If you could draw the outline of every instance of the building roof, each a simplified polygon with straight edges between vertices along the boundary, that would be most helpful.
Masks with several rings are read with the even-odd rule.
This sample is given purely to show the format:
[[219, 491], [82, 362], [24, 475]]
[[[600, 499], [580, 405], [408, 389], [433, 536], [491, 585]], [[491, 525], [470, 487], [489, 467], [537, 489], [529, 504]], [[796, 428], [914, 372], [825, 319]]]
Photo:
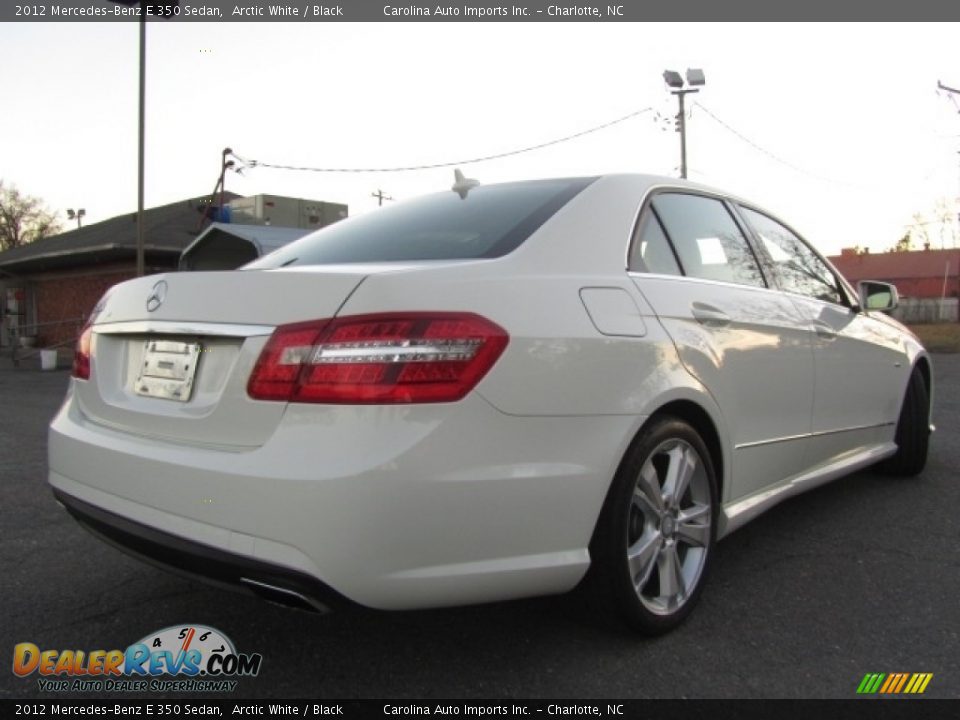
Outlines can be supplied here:
[[311, 232], [311, 228], [304, 228], [224, 223], [214, 223], [205, 230], [181, 253], [178, 266], [179, 270], [230, 270], [238, 268], [278, 248]]
[[264, 255], [314, 231], [314, 228], [302, 228], [256, 225], [235, 224], [215, 222], [211, 224], [205, 229], [182, 251], [182, 255], [186, 255], [203, 242], [207, 237], [215, 234], [224, 233], [237, 237], [250, 243], [257, 249], [259, 255]]
[[903, 252], [871, 253], [859, 254], [851, 252], [845, 252], [839, 256], [833, 256], [829, 258], [838, 270], [851, 282], [867, 279], [890, 281], [936, 277], [943, 278], [946, 270], [947, 277], [956, 277], [960, 271], [960, 250], [956, 249], [946, 250], [927, 250]]
[[[0, 253], [0, 268], [13, 274], [135, 258], [137, 241], [137, 213], [125, 214], [69, 231]], [[177, 257], [196, 237], [202, 226], [205, 209], [209, 204], [209, 195], [145, 209], [145, 251], [148, 257]], [[229, 192], [224, 194], [225, 200], [231, 200], [242, 196]]]

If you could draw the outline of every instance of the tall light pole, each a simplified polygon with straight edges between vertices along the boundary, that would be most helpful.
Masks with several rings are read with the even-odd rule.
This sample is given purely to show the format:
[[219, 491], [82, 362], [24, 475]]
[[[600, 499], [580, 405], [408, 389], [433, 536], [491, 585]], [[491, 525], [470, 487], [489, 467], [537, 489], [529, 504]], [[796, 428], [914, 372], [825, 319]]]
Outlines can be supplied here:
[[685, 98], [687, 94], [699, 92], [699, 88], [705, 85], [705, 77], [702, 69], [687, 69], [686, 74], [686, 88], [683, 78], [677, 71], [665, 70], [663, 76], [665, 83], [671, 88], [670, 93], [678, 97], [678, 111], [676, 129], [680, 133], [681, 143], [681, 161], [680, 172], [683, 179], [687, 179], [686, 141]]
[[78, 229], [82, 227], [82, 218], [85, 216], [86, 212], [84, 208], [80, 208], [79, 210], [75, 211], [71, 208], [67, 210], [68, 219], [77, 221], [77, 225]]

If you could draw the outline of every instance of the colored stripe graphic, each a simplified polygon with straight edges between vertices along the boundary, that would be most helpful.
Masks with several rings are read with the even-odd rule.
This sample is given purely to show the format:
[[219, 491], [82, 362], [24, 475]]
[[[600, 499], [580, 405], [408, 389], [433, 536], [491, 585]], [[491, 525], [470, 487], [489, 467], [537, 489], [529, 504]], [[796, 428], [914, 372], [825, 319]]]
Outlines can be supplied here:
[[885, 694], [889, 692], [891, 688], [896, 685], [900, 678], [900, 674], [894, 673], [889, 675], [879, 691], [881, 694]]
[[908, 677], [906, 673], [904, 673], [901, 678], [897, 685], [892, 691], [892, 692], [896, 693], [900, 693], [904, 685], [907, 681]]
[[923, 694], [933, 677], [933, 673], [866, 673], [857, 688], [857, 694]]
[[858, 694], [872, 694], [876, 692], [885, 676], [883, 673], [867, 673], [864, 677], [857, 691]]

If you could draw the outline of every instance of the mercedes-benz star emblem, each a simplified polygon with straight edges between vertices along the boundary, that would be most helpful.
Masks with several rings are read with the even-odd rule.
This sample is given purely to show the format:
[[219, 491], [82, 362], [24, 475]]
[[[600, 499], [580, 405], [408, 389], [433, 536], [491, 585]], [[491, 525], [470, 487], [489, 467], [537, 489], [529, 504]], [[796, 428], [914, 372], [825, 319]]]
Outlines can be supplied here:
[[165, 300], [168, 288], [166, 281], [161, 280], [154, 284], [150, 294], [147, 299], [146, 303], [146, 307], [149, 312], [152, 312], [159, 308]]

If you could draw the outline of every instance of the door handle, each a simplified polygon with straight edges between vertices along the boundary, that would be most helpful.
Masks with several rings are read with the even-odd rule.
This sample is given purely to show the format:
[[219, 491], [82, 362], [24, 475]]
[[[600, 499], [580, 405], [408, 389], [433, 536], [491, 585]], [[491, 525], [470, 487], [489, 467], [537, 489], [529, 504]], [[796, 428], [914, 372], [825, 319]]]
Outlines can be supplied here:
[[837, 334], [835, 330], [829, 325], [820, 321], [814, 321], [812, 322], [817, 336], [826, 340], [832, 340], [836, 339]]
[[696, 302], [691, 305], [691, 311], [693, 316], [699, 323], [709, 327], [724, 327], [730, 325], [730, 317], [724, 312], [712, 306], [702, 303]]

